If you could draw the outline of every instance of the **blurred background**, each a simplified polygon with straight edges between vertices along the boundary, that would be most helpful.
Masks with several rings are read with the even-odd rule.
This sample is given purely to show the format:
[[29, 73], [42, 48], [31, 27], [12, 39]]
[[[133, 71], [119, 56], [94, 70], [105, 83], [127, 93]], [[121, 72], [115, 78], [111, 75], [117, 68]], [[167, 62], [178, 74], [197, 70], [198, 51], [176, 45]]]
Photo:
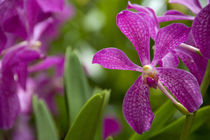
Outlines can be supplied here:
[[[63, 54], [68, 46], [72, 47], [78, 54], [81, 62], [86, 72], [90, 86], [93, 90], [96, 88], [111, 89], [111, 96], [108, 107], [106, 109], [105, 114], [117, 117], [122, 126], [121, 133], [114, 137], [117, 140], [126, 140], [133, 134], [133, 130], [128, 125], [125, 121], [122, 112], [122, 104], [125, 93], [138, 77], [141, 73], [130, 71], [108, 70], [96, 64], [92, 64], [92, 56], [99, 50], [109, 47], [114, 47], [120, 49], [127, 54], [130, 59], [136, 64], [141, 65], [134, 47], [125, 36], [121, 33], [116, 24], [116, 15], [127, 7], [128, 1], [126, 0], [67, 0], [74, 7], [74, 16], [62, 26], [60, 33], [57, 39], [52, 42], [49, 52], [50, 56], [58, 53]], [[184, 6], [177, 4], [168, 4], [167, 0], [131, 0], [131, 3], [134, 3], [153, 8], [157, 15], [162, 15], [166, 11], [170, 9], [176, 9], [188, 15], [193, 15], [193, 13]], [[153, 112], [167, 100], [159, 90], [150, 89], [150, 101]], [[65, 104], [62, 96], [57, 96], [56, 99], [58, 107], [59, 113], [56, 118], [57, 122], [60, 121], [59, 126], [60, 128], [67, 127], [65, 120], [60, 118], [65, 118], [65, 109], [63, 109]], [[209, 138], [210, 123], [206, 123], [198, 130], [193, 134], [192, 139], [203, 138]], [[190, 21], [176, 21], [186, 24], [187, 26], [191, 26], [192, 22]], [[210, 97], [207, 97], [203, 104], [210, 104]], [[178, 111], [171, 120], [181, 116], [181, 115]], [[162, 27], [172, 23], [170, 22], [160, 24], [161, 28]], [[186, 69], [186, 68], [182, 62], [179, 67]], [[203, 6], [208, 1], [201, 0]], [[151, 40], [150, 45], [154, 44], [153, 40]], [[65, 132], [60, 132], [62, 136]]]

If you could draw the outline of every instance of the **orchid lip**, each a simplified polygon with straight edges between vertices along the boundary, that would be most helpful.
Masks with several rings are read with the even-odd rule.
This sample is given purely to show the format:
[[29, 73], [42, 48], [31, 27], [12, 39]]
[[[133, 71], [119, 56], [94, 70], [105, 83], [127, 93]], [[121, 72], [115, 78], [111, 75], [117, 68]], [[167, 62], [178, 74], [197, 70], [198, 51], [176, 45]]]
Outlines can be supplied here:
[[142, 76], [144, 83], [148, 85], [150, 87], [152, 87], [156, 89], [157, 87], [158, 80], [158, 76], [157, 73], [151, 65], [144, 65], [142, 69], [143, 71], [143, 76]]

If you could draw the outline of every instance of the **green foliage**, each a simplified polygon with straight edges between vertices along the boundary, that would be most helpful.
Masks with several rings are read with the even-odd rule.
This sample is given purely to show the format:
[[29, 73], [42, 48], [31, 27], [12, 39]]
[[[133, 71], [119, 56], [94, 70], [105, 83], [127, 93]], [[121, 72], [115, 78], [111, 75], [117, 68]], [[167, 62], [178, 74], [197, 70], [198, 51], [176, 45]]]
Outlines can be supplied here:
[[85, 104], [76, 118], [76, 119], [69, 130], [66, 137], [65, 136], [65, 140], [93, 140], [97, 131], [97, 127], [100, 126], [100, 123], [102, 119], [103, 111], [104, 113], [104, 108], [108, 101], [110, 95], [110, 91], [104, 90], [96, 94], [91, 97]]
[[84, 104], [88, 98], [90, 91], [84, 71], [82, 65], [81, 65], [79, 60], [78, 57], [75, 52], [70, 49], [70, 46], [66, 51], [65, 73], [64, 76], [65, 89], [65, 93], [68, 111], [69, 119], [70, 123], [72, 123], [79, 112], [81, 108]]
[[[171, 140], [175, 140], [180, 138], [180, 136], [185, 119], [185, 116], [183, 116], [162, 129], [154, 135], [153, 135], [151, 139], [158, 140], [170, 138]], [[194, 118], [192, 129], [192, 133], [196, 130], [203, 124], [207, 121], [209, 120], [210, 112], [210, 106], [205, 106], [197, 111]]]
[[50, 113], [50, 112], [47, 107], [43, 100], [39, 100], [36, 95], [35, 97], [34, 95], [33, 100], [33, 108], [35, 116], [36, 123], [36, 127], [38, 138], [38, 140], [48, 140], [46, 139], [53, 140], [58, 140], [59, 138], [54, 121]]

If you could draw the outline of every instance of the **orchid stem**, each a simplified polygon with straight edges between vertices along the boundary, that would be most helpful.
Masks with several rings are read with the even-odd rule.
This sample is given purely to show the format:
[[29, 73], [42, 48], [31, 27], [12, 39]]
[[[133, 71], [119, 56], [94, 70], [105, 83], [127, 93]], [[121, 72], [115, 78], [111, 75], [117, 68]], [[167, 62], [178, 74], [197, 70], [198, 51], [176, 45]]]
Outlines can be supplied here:
[[204, 77], [202, 83], [200, 87], [203, 98], [204, 97], [208, 88], [208, 87], [210, 84], [210, 60], [209, 58], [208, 63]]
[[190, 136], [191, 132], [192, 124], [193, 126], [193, 121], [195, 114], [191, 114], [193, 115], [186, 115], [186, 119], [183, 127], [181, 135], [180, 140], [188, 140]]
[[[180, 140], [188, 140], [191, 132], [191, 130], [193, 123], [193, 119], [195, 115], [195, 113], [191, 115], [186, 115], [186, 119], [184, 124], [183, 129], [182, 131]], [[205, 95], [207, 90], [210, 83], [210, 60], [208, 60], [208, 64], [206, 70], [202, 83], [200, 87], [203, 98]]]

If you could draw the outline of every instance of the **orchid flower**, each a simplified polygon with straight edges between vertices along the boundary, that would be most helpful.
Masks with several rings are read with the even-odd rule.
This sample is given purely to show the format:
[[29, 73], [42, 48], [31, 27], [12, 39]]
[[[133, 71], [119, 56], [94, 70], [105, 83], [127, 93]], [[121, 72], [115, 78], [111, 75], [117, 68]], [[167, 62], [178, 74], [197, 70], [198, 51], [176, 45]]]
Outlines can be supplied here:
[[[199, 85], [195, 77], [190, 73], [186, 71], [175, 68], [167, 67], [156, 67], [157, 63], [169, 52], [178, 46], [183, 42], [186, 41], [190, 30], [191, 29], [182, 24], [175, 23], [160, 29], [157, 34], [155, 38], [155, 49], [154, 58], [152, 62], [150, 60], [150, 48], [149, 44], [150, 34], [148, 25], [142, 17], [136, 13], [129, 11], [125, 10], [118, 14], [117, 19], [117, 24], [119, 28], [132, 43], [136, 49], [143, 67], [141, 67], [133, 63], [121, 50], [114, 48], [109, 48], [103, 49], [96, 53], [93, 58], [93, 62], [101, 65], [106, 68], [110, 69], [129, 70], [143, 73], [139, 77], [130, 88], [127, 92], [124, 98], [123, 105], [123, 112], [126, 120], [131, 127], [139, 134], [149, 130], [154, 117], [149, 102], [149, 88], [152, 87], [154, 88], [159, 87], [168, 98], [176, 105], [180, 105], [186, 109], [190, 112], [192, 112], [198, 109], [202, 103], [202, 97], [200, 92]], [[164, 88], [166, 87], [175, 97], [175, 98]]]
[[[192, 30], [191, 30], [188, 37], [187, 41], [183, 43], [182, 43], [172, 51], [165, 56], [158, 64], [161, 66], [167, 65], [167, 67], [177, 67], [179, 63], [179, 58], [178, 60], [177, 55], [183, 62], [187, 67], [192, 74], [196, 77], [200, 85], [202, 81], [204, 76], [207, 65], [208, 60], [197, 53], [200, 52], [200, 51], [196, 45], [195, 44], [193, 37]], [[129, 3], [127, 9], [134, 9], [138, 11], [137, 13], [142, 16], [144, 13], [144, 17], [151, 17], [144, 20], [146, 21], [149, 26], [150, 32], [154, 33], [158, 31], [159, 22], [161, 22], [173, 20], [181, 20], [185, 19], [186, 20], [190, 20], [183, 14], [179, 14], [175, 11], [173, 11], [169, 10], [168, 13], [163, 16], [159, 17], [157, 17], [154, 13], [153, 16], [144, 10], [144, 9], [148, 7], [143, 7], [138, 5]], [[200, 28], [203, 28], [201, 31], [205, 31], [206, 30], [203, 26]], [[153, 36], [157, 36], [157, 32], [156, 34], [153, 34]], [[154, 12], [151, 8], [150, 11]], [[155, 28], [156, 26], [156, 31], [154, 30]], [[194, 18], [193, 16], [192, 21]], [[191, 47], [194, 46], [196, 47]]]

